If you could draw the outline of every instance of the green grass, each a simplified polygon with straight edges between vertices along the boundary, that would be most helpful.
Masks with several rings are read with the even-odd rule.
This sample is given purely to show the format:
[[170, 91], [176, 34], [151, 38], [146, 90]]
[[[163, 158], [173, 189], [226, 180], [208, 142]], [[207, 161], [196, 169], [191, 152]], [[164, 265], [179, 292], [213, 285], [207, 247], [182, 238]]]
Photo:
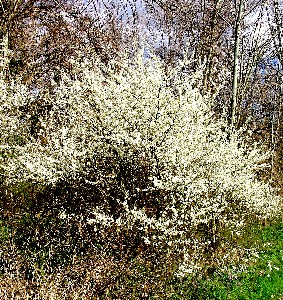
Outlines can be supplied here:
[[3, 225], [3, 221], [0, 220], [0, 243], [4, 243], [3, 242], [8, 240], [9, 236], [9, 228]]
[[251, 263], [243, 262], [237, 265], [228, 267], [225, 271], [221, 270], [216, 270], [213, 275], [208, 276], [201, 278], [191, 278], [183, 281], [183, 284], [175, 283], [174, 292], [169, 299], [224, 299], [231, 300], [279, 299], [283, 299], [283, 223], [278, 223], [268, 227], [256, 226], [251, 228], [242, 241], [242, 246], [252, 248], [259, 254]]
[[[110, 290], [100, 299], [117, 299], [121, 298], [128, 299], [182, 299], [195, 300], [199, 299], [210, 300], [208, 299], [230, 300], [283, 299], [283, 222], [278, 222], [268, 226], [252, 226], [241, 239], [236, 240], [239, 248], [247, 249], [245, 256], [240, 256], [240, 261], [236, 264], [210, 270], [203, 270], [201, 274], [197, 274], [181, 280], [179, 279], [166, 278], [166, 266], [158, 265], [160, 280], [158, 283], [152, 276], [152, 265], [144, 265], [144, 261], [133, 261], [128, 273], [125, 273], [117, 282], [117, 287]], [[12, 228], [7, 227], [4, 221], [0, 221], [0, 244], [5, 249], [4, 245], [8, 242], [11, 235]], [[45, 257], [44, 248], [37, 252], [37, 255], [42, 254], [35, 263], [42, 262], [37, 266], [38, 270], [48, 259]], [[142, 298], [143, 293], [142, 289], [146, 290], [145, 285], [148, 285], [148, 290], [147, 297]], [[26, 255], [33, 254], [32, 249], [28, 249], [31, 251], [25, 251]], [[3, 272], [0, 261], [0, 277]], [[29, 224], [25, 222], [25, 227]]]

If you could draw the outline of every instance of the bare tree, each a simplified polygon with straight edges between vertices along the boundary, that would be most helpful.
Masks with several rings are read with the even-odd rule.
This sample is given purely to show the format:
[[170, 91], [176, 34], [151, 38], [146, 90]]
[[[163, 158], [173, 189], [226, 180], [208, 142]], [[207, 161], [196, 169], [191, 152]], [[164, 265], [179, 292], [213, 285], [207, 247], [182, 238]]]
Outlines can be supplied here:
[[8, 67], [9, 60], [8, 55], [9, 50], [8, 49], [8, 33], [7, 33], [2, 37], [2, 41], [0, 44], [0, 80], [5, 80], [7, 67]]
[[10, 77], [13, 78], [19, 76], [23, 82], [38, 87], [49, 86], [51, 81], [59, 82], [61, 70], [71, 73], [72, 66], [69, 62], [69, 58], [87, 57], [93, 60], [98, 56], [105, 64], [117, 55], [121, 47], [121, 29], [113, 16], [105, 15], [104, 20], [100, 20], [98, 15], [92, 14], [89, 5], [81, 1], [71, 0], [47, 1], [25, 0], [13, 1], [1, 1], [0, 10], [1, 17], [0, 24], [0, 42], [2, 41], [1, 36], [9, 37], [7, 44], [12, 54], [9, 61], [5, 59], [6, 78]]
[[231, 111], [230, 124], [232, 128], [232, 130], [235, 124], [235, 116], [237, 100], [238, 79], [239, 65], [239, 50], [241, 35], [241, 26], [243, 14], [243, 0], [240, 0], [238, 8], [238, 13], [235, 30], [235, 39], [234, 52], [233, 73], [232, 97], [231, 104]]

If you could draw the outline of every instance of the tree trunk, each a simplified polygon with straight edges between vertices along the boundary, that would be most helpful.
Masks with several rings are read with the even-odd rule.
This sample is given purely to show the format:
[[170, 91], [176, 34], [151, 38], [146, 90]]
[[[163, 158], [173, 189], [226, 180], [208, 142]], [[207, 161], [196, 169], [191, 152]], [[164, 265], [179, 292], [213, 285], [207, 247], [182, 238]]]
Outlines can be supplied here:
[[240, 0], [238, 11], [238, 13], [235, 30], [235, 38], [234, 55], [233, 76], [232, 94], [231, 109], [230, 121], [231, 129], [233, 129], [235, 125], [235, 120], [237, 101], [237, 96], [239, 68], [239, 48], [241, 33], [241, 24], [243, 12], [243, 0]]
[[6, 76], [6, 74], [9, 62], [8, 55], [8, 31], [2, 38], [2, 40], [0, 44], [0, 81], [3, 80], [5, 80]]

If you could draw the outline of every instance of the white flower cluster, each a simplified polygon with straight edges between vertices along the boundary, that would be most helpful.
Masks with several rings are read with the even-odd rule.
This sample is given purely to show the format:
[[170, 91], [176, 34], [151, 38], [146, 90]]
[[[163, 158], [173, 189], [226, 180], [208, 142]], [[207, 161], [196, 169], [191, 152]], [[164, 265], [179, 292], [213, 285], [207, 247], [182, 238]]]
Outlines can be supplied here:
[[[231, 135], [229, 142], [222, 129], [226, 127], [225, 122], [213, 120], [209, 104], [210, 99], [200, 95], [197, 87], [201, 73], [191, 74], [182, 74], [181, 67], [173, 69], [164, 68], [157, 58], [144, 61], [140, 53], [136, 59], [120, 64], [118, 72], [110, 67], [106, 70], [102, 67], [94, 70], [83, 67], [80, 71], [79, 79], [74, 80], [63, 74], [61, 84], [54, 90], [55, 94], [45, 96], [45, 101], [51, 104], [51, 109], [44, 115], [39, 115], [40, 129], [37, 139], [29, 136], [28, 124], [20, 111], [21, 107], [34, 101], [24, 86], [17, 84], [10, 88], [2, 83], [0, 99], [1, 161], [1, 171], [7, 182], [30, 180], [54, 184], [58, 179], [66, 177], [87, 177], [90, 171], [85, 163], [88, 158], [95, 162], [97, 157], [107, 157], [107, 148], [115, 149], [121, 159], [137, 150], [148, 158], [151, 168], [152, 188], [167, 191], [170, 195], [170, 203], [162, 212], [160, 218], [148, 217], [144, 210], [128, 206], [125, 190], [124, 214], [116, 221], [117, 225], [131, 228], [137, 224], [143, 230], [146, 243], [172, 245], [179, 243], [182, 252], [184, 246], [198, 245], [192, 231], [201, 224], [212, 224], [214, 233], [224, 227], [236, 232], [252, 214], [265, 218], [276, 214], [280, 200], [268, 185], [256, 180], [253, 171], [266, 156], [261, 154], [258, 149], [246, 149], [237, 134]], [[90, 223], [114, 221], [111, 217], [100, 211]], [[15, 136], [25, 139], [23, 143], [16, 142]], [[147, 233], [153, 230], [157, 231], [154, 236]], [[101, 181], [105, 177], [112, 174], [101, 174]], [[43, 144], [40, 136], [46, 140]]]

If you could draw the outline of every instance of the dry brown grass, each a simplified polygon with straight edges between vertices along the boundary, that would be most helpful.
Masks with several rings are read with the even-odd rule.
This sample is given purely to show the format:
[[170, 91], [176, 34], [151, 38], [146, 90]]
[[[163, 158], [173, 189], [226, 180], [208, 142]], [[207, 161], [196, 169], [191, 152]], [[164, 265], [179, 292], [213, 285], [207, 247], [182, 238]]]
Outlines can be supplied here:
[[91, 256], [74, 262], [67, 267], [54, 271], [51, 275], [45, 276], [35, 275], [32, 280], [24, 279], [22, 275], [20, 274], [7, 273], [2, 276], [0, 282], [0, 300], [21, 299], [61, 300], [66, 299], [100, 299], [100, 296], [106, 293], [116, 282], [119, 276], [124, 272], [126, 267], [125, 262], [115, 261], [114, 259], [98, 256]]
[[169, 257], [166, 261], [157, 255], [148, 256], [148, 252], [130, 259], [119, 260], [102, 253], [89, 255], [75, 260], [65, 267], [59, 267], [49, 275], [34, 271], [33, 279], [26, 279], [24, 274], [19, 272], [23, 267], [19, 262], [15, 269], [7, 268], [5, 273], [0, 278], [0, 300], [18, 299], [49, 300], [81, 300], [104, 299], [149, 299], [149, 295], [154, 295], [159, 299], [165, 299], [168, 295], [166, 292], [166, 281], [172, 277], [173, 266], [175, 257]]

